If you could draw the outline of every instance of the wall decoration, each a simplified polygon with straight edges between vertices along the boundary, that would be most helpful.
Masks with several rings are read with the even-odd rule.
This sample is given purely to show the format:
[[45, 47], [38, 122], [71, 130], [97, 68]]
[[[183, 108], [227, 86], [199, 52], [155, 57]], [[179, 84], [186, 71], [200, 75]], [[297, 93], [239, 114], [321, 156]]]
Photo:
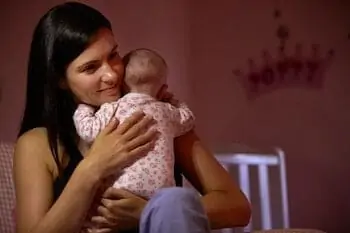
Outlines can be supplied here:
[[[265, 94], [284, 87], [301, 87], [315, 89], [323, 87], [325, 73], [331, 63], [334, 56], [334, 50], [330, 49], [322, 52], [320, 44], [314, 44], [310, 46], [305, 46], [301, 44], [294, 45], [292, 49], [295, 51], [290, 54], [286, 52], [287, 43], [290, 37], [290, 28], [284, 24], [279, 24], [276, 31], [276, 36], [279, 42], [275, 52], [271, 53], [264, 49], [261, 54], [261, 59], [257, 60], [251, 59], [253, 58], [248, 59], [248, 70], [244, 71], [237, 69], [233, 70], [233, 73], [238, 79], [244, 88], [248, 99], [252, 100], [263, 94]], [[276, 20], [282, 17], [282, 13], [279, 9], [275, 9], [273, 15]]]

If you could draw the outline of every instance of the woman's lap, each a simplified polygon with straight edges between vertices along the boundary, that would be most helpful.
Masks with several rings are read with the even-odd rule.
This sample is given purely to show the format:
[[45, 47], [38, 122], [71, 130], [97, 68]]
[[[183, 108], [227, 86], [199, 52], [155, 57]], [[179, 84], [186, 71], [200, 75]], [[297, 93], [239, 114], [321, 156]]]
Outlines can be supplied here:
[[175, 232], [188, 233], [205, 233], [210, 232], [210, 230], [207, 217], [205, 213], [198, 194], [193, 190], [186, 188], [172, 187], [174, 188], [166, 188], [159, 191], [152, 197], [146, 206], [142, 214], [140, 224], [140, 233], [171, 233]]

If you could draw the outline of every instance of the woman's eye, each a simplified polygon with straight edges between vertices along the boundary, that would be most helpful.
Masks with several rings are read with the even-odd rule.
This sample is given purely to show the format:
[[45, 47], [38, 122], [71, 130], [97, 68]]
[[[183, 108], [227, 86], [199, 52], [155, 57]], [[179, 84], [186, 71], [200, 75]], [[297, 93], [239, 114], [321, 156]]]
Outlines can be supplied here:
[[97, 66], [95, 65], [90, 65], [86, 67], [85, 66], [84, 71], [85, 73], [92, 74], [97, 70]]

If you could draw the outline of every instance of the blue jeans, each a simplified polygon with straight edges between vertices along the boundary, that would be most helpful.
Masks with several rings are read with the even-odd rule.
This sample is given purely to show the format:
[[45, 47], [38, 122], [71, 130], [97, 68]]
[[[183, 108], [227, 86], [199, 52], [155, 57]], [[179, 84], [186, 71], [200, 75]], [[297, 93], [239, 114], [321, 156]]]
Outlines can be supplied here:
[[194, 191], [187, 188], [174, 187], [170, 188], [165, 188], [159, 191], [151, 198], [143, 211], [140, 222], [140, 233], [209, 233], [210, 231], [208, 220], [203, 208], [198, 194]]

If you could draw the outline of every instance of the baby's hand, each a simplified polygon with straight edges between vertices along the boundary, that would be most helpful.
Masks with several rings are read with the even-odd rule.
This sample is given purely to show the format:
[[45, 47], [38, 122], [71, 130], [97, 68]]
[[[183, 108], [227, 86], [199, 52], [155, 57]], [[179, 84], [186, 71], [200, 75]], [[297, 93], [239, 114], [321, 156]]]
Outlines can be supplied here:
[[168, 87], [165, 83], [161, 88], [157, 95], [157, 99], [161, 101], [169, 103], [175, 106], [177, 106], [179, 102], [176, 98], [175, 100], [173, 93], [172, 93], [167, 90], [168, 88]]
[[179, 105], [179, 101], [177, 99], [173, 98], [172, 97], [169, 101], [170, 104], [176, 107], [180, 106]]

